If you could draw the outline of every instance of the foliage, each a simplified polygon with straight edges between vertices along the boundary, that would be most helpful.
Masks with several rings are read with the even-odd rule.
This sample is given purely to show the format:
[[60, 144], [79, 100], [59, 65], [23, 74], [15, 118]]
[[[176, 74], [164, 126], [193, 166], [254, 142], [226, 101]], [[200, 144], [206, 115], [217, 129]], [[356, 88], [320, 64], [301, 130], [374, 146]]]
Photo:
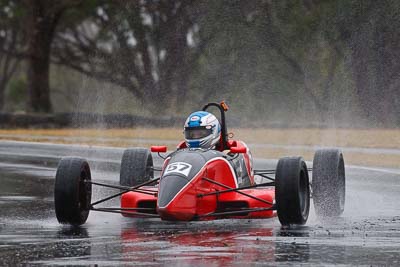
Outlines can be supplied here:
[[[113, 1], [98, 0], [49, 2], [45, 0], [31, 1], [2, 0], [0, 4], [0, 12], [4, 11], [4, 3], [12, 3], [21, 22], [27, 16], [28, 4], [46, 3], [43, 8], [49, 12], [60, 9], [61, 15], [54, 26], [55, 31], [48, 54], [50, 61], [83, 74], [72, 84], [82, 84], [79, 79], [86, 81], [94, 86], [81, 85], [79, 95], [86, 96], [85, 101], [70, 99], [71, 105], [84, 102], [87, 107], [91, 98], [98, 104], [100, 95], [119, 103], [130, 103], [137, 108], [131, 112], [145, 113], [141, 109], [150, 110], [152, 115], [163, 114], [175, 115], [185, 113], [207, 101], [224, 99], [231, 102], [240, 113], [237, 118], [302, 126], [305, 121], [313, 121], [316, 126], [335, 125], [339, 122], [362, 123], [384, 126], [400, 126], [400, 35], [398, 31], [400, 24], [400, 2], [395, 0], [353, 0], [248, 1], [238, 0], [196, 1], [177, 0]], [[71, 86], [53, 82], [55, 91], [59, 96], [75, 90]], [[14, 58], [22, 55], [27, 51], [22, 42], [18, 41], [19, 45]], [[0, 25], [11, 25], [18, 22], [0, 19]], [[107, 112], [115, 107], [107, 103]], [[116, 110], [123, 112], [122, 106], [117, 106]], [[117, 100], [118, 94], [123, 101]]]
[[59, 32], [55, 43], [53, 56], [56, 63], [68, 66], [89, 76], [121, 86], [130, 91], [135, 98], [156, 111], [164, 110], [184, 98], [187, 90], [187, 83], [208, 40], [212, 36], [204, 34], [197, 26], [196, 21], [200, 19], [203, 11], [202, 6], [190, 1], [128, 1], [108, 2], [98, 2], [98, 6], [90, 11], [84, 21], [78, 25], [68, 25]]
[[8, 85], [6, 92], [6, 109], [9, 111], [23, 111], [26, 105], [27, 97], [27, 83], [25, 78], [23, 77], [16, 77], [12, 79], [11, 79]]
[[12, 0], [2, 0], [0, 3], [0, 111], [4, 106], [4, 97], [7, 84], [15, 73], [20, 62], [20, 57], [18, 53], [25, 44], [26, 36], [23, 30], [23, 24], [24, 10]]

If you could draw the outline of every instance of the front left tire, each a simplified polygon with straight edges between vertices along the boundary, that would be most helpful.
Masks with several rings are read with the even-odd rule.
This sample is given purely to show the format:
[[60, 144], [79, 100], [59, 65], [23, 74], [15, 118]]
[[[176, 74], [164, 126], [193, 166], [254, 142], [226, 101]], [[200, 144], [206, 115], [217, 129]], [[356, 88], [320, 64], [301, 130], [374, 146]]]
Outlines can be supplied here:
[[313, 200], [315, 209], [317, 216], [322, 218], [327, 217], [338, 217], [343, 213], [345, 204], [345, 165], [343, 155], [341, 151], [337, 149], [321, 149], [316, 151], [313, 161], [312, 189], [313, 193]]
[[275, 195], [277, 212], [280, 223], [284, 226], [293, 225], [301, 225], [305, 224], [308, 218], [310, 206], [310, 191], [308, 171], [305, 161], [300, 157], [286, 157], [280, 159], [276, 168], [275, 185]]

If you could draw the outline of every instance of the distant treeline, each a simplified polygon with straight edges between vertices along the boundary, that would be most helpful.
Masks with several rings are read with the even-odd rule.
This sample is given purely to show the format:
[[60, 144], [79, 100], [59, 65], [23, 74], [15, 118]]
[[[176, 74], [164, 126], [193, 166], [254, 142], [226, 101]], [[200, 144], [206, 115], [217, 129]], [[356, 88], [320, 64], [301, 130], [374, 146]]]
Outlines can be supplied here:
[[43, 114], [22, 114], [0, 113], [0, 128], [79, 128], [91, 128], [95, 127], [106, 128], [122, 128], [145, 127], [175, 127], [182, 126], [182, 122], [185, 118], [177, 118], [173, 117], [169, 118], [160, 118], [137, 116], [129, 114], [107, 114], [85, 113], [65, 113]]
[[237, 120], [250, 125], [309, 125], [337, 127], [341, 125], [373, 127], [400, 127], [400, 2], [396, 0], [282, 0], [278, 1], [212, 0], [207, 1], [167, 0], [123, 1], [85, 0], [55, 1], [51, 0], [20, 1], [15, 0], [0, 0], [0, 110], [7, 112], [60, 113], [64, 112], [117, 113], [149, 118], [181, 116], [209, 101], [224, 100], [232, 103]]
[[[0, 129], [33, 128], [47, 129], [60, 128], [138, 128], [142, 127], [147, 128], [179, 127], [183, 127], [183, 123], [186, 118], [182, 117], [151, 117], [139, 116], [128, 114], [109, 114], [87, 113], [64, 113], [42, 114], [26, 114], [4, 113], [0, 113]], [[310, 121], [303, 123], [299, 123], [293, 122], [289, 124], [281, 121], [265, 121], [261, 123], [258, 121], [251, 121], [234, 117], [227, 120], [227, 124], [229, 128], [269, 128], [274, 129], [297, 128], [332, 128], [330, 124], [317, 123]], [[368, 127], [361, 123], [355, 124], [344, 123], [333, 126], [336, 128], [359, 128], [366, 129], [375, 127]]]

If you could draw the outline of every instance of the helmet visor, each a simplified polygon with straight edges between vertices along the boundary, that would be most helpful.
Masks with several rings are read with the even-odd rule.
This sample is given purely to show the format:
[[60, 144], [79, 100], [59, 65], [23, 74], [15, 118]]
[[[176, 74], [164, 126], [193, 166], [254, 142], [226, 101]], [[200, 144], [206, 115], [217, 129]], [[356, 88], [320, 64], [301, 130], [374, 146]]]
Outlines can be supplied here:
[[206, 128], [202, 126], [200, 127], [185, 127], [185, 138], [189, 140], [194, 139], [201, 139], [208, 136], [212, 134], [212, 129], [206, 129]]

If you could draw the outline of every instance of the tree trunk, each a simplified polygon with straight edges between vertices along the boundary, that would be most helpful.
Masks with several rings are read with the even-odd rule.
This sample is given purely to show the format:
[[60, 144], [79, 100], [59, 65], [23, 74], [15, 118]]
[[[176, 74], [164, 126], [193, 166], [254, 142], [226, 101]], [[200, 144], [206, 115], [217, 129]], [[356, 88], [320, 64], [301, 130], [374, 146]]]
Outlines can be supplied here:
[[52, 107], [50, 97], [49, 75], [50, 63], [51, 44], [53, 39], [55, 29], [63, 10], [61, 9], [55, 11], [50, 1], [43, 1], [38, 0], [34, 1], [29, 1], [28, 3], [30, 10], [29, 32], [30, 34], [28, 44], [28, 93], [29, 91], [28, 111], [39, 112], [52, 112]]
[[4, 78], [0, 78], [0, 111], [2, 111], [4, 107], [5, 91], [6, 87], [6, 83]]
[[[33, 55], [30, 55], [28, 62], [28, 87], [29, 93], [28, 110], [35, 112], [52, 112], [52, 108], [50, 98], [49, 75], [49, 60], [47, 56], [41, 58], [37, 58]], [[38, 49], [41, 50], [47, 50], [45, 49]]]

